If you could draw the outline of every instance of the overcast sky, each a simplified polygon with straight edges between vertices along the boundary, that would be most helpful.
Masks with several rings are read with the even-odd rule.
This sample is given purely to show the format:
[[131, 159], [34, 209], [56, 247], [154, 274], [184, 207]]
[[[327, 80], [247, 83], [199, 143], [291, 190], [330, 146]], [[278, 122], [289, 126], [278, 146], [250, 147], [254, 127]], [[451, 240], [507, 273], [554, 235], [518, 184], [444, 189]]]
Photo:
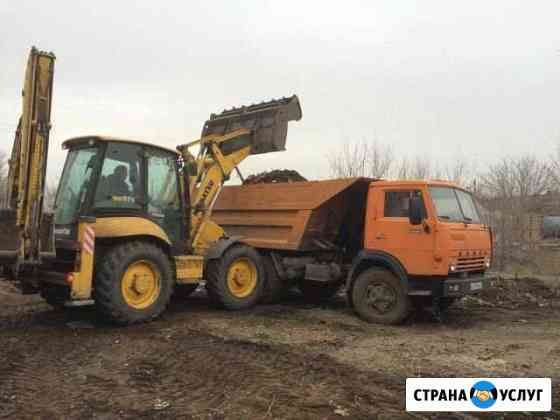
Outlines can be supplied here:
[[246, 174], [272, 167], [296, 169], [311, 178], [328, 176], [327, 154], [349, 140], [372, 139], [391, 145], [397, 154], [422, 155], [444, 163], [464, 153], [485, 164], [502, 156], [530, 152], [546, 156], [560, 137], [560, 24], [560, 1], [447, 1], [267, 1], [263, 0], [225, 1], [28, 1], [21, 0], [0, 2], [0, 148], [9, 152], [20, 110], [23, 75], [29, 49], [33, 45], [57, 55], [52, 120], [50, 176], [56, 178], [64, 159], [60, 143], [71, 136], [97, 133], [137, 139], [171, 147], [197, 137], [209, 114], [229, 107], [297, 93], [302, 103], [303, 119], [290, 125], [286, 152], [252, 157], [241, 166]]

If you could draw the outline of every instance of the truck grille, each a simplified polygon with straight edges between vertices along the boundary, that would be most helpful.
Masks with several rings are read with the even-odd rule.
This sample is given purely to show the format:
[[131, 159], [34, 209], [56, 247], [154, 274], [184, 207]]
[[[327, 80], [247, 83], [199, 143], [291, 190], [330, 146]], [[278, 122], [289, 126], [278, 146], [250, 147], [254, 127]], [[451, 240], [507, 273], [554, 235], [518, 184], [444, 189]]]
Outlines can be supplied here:
[[468, 257], [462, 256], [458, 258], [456, 271], [468, 271], [483, 270], [485, 267], [485, 256], [470, 256]]

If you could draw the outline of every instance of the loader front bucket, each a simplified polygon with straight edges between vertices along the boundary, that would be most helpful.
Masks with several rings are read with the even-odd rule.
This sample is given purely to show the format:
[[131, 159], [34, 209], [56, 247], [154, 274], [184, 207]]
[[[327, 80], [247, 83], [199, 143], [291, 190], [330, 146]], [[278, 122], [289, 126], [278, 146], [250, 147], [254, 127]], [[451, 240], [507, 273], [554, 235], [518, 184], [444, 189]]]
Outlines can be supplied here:
[[250, 129], [252, 133], [251, 140], [251, 154], [259, 154], [285, 150], [288, 122], [301, 119], [302, 113], [298, 97], [294, 94], [292, 97], [280, 99], [253, 105], [225, 110], [219, 114], [212, 114], [205, 124], [202, 133], [202, 137], [212, 134], [222, 135], [240, 128]]

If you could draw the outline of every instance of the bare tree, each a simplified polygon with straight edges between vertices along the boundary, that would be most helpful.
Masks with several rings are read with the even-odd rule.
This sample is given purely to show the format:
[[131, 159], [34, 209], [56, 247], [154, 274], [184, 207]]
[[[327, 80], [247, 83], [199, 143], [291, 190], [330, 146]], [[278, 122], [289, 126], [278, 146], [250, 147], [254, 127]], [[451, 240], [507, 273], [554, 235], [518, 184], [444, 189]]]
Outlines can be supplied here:
[[487, 172], [480, 177], [481, 186], [480, 190], [486, 207], [490, 210], [491, 218], [491, 223], [494, 227], [497, 239], [498, 267], [504, 270], [509, 263], [514, 262], [529, 264], [534, 260], [537, 239], [534, 234], [533, 226], [535, 215], [539, 211], [534, 206], [543, 195], [551, 189], [551, 172], [549, 163], [528, 155], [514, 158], [505, 158], [489, 167]]
[[389, 176], [394, 163], [394, 155], [390, 146], [386, 146], [374, 141], [370, 142], [363, 140], [362, 141], [346, 143], [341, 150], [332, 152], [328, 157], [331, 176], [338, 177], [356, 177], [361, 176], [375, 178], [383, 178]]
[[472, 177], [474, 172], [473, 163], [469, 161], [463, 156], [457, 156], [453, 161], [449, 163], [444, 166], [444, 178], [462, 186], [470, 186], [472, 183]]
[[551, 181], [552, 185], [551, 186], [555, 191], [560, 192], [560, 141], [551, 157], [550, 162], [550, 171]]
[[394, 173], [394, 177], [398, 179], [420, 179], [443, 178], [442, 174], [437, 164], [433, 160], [426, 156], [419, 156], [412, 159], [405, 157], [401, 158], [398, 167]]

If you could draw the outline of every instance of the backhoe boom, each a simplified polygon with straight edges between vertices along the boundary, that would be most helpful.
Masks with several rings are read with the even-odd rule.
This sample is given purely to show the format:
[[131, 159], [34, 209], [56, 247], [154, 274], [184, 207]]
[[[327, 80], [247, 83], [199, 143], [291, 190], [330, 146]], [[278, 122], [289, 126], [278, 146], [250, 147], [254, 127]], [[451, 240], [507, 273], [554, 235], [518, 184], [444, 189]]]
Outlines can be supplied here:
[[[29, 55], [24, 84], [22, 113], [17, 128], [9, 164], [8, 183], [5, 196], [2, 200], [2, 207], [9, 209], [2, 211], [8, 215], [15, 213], [15, 229], [17, 233], [16, 248], [9, 250], [2, 249], [0, 252], [13, 253], [18, 266], [26, 264], [36, 264], [40, 262], [42, 250], [52, 249], [51, 244], [41, 243], [42, 224], [44, 219], [43, 206], [49, 138], [51, 124], [50, 119], [55, 56], [51, 53], [42, 52], [33, 47]], [[13, 217], [5, 217], [12, 222]]]

